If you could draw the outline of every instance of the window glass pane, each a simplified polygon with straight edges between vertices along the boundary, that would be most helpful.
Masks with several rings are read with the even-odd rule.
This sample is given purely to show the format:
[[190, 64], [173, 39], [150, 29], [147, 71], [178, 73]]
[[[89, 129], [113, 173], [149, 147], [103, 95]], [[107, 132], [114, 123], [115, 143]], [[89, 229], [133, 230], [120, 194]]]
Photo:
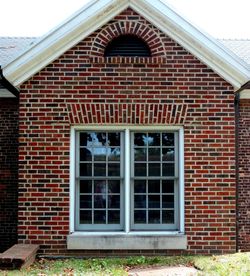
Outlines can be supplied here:
[[159, 224], [160, 222], [160, 211], [158, 210], [149, 210], [148, 213], [148, 219], [149, 223], [155, 224]]
[[94, 193], [106, 193], [106, 181], [104, 180], [96, 180], [98, 181], [94, 181]]
[[151, 161], [160, 161], [161, 159], [161, 152], [160, 148], [149, 148], [148, 151], [148, 160]]
[[148, 193], [160, 193], [160, 180], [149, 180], [148, 183]]
[[108, 166], [108, 176], [120, 176], [120, 163], [109, 163]]
[[112, 133], [108, 133], [108, 138], [107, 145], [110, 146], [120, 146], [120, 134], [119, 132], [116, 132]]
[[160, 176], [160, 174], [161, 164], [159, 163], [148, 163], [149, 172], [149, 176]]
[[134, 198], [134, 208], [146, 208], [146, 195], [135, 195]]
[[106, 163], [94, 163], [94, 176], [106, 176]]
[[134, 151], [134, 160], [137, 161], [146, 161], [147, 151], [147, 149], [145, 148], [135, 148]]
[[151, 146], [160, 146], [160, 133], [149, 133], [148, 136], [148, 145]]
[[163, 195], [162, 198], [162, 207], [165, 208], [174, 208], [174, 195]]
[[80, 132], [80, 146], [87, 146], [89, 141], [91, 140], [91, 137], [89, 133], [82, 132], [81, 134]]
[[173, 224], [174, 222], [174, 210], [163, 210], [162, 213], [162, 223], [164, 223]]
[[175, 174], [175, 172], [174, 163], [163, 163], [162, 166], [162, 175], [165, 176], [174, 176]]
[[120, 195], [109, 195], [108, 198], [108, 208], [120, 208]]
[[135, 133], [134, 136], [134, 146], [143, 146], [147, 145], [147, 134], [143, 133]]
[[148, 207], [151, 208], [160, 208], [160, 195], [149, 195], [148, 198]]
[[97, 133], [93, 133], [92, 136], [92, 146], [95, 147], [106, 146], [106, 133], [98, 132]]
[[104, 194], [97, 194], [99, 195], [95, 195], [94, 198], [94, 208], [102, 208], [102, 209], [106, 208], [106, 195]]
[[80, 176], [92, 176], [92, 163], [81, 163], [80, 166]]
[[146, 181], [142, 180], [135, 180], [134, 183], [134, 193], [146, 193]]
[[92, 193], [92, 181], [88, 180], [80, 180], [80, 193]]
[[80, 161], [92, 161], [92, 157], [91, 148], [81, 148], [80, 151]]
[[91, 224], [92, 222], [92, 212], [89, 210], [80, 210], [80, 223], [83, 224]]
[[162, 133], [162, 146], [174, 146], [174, 133]]
[[120, 193], [120, 181], [115, 181], [109, 180], [108, 183], [108, 192], [111, 193]]
[[80, 195], [80, 208], [92, 208], [92, 195]]
[[164, 180], [166, 181], [162, 181], [162, 192], [165, 193], [174, 193], [174, 180]]
[[163, 148], [162, 151], [162, 160], [165, 161], [174, 161], [175, 153], [173, 148]]
[[94, 156], [94, 161], [106, 161], [106, 152], [107, 154], [106, 148], [102, 147], [98, 147], [100, 148], [94, 148], [93, 147], [92, 152]]
[[147, 173], [146, 168], [146, 163], [135, 163], [134, 170], [136, 171], [134, 172], [135, 176], [146, 176]]
[[94, 223], [97, 224], [106, 224], [106, 211], [96, 210], [94, 212]]
[[119, 224], [120, 222], [120, 211], [114, 210], [109, 210], [108, 213], [108, 223], [111, 224]]
[[111, 161], [120, 161], [120, 148], [112, 148], [114, 149], [108, 148], [108, 160]]
[[146, 211], [144, 210], [135, 210], [134, 213], [134, 223], [144, 223], [142, 224], [146, 223]]

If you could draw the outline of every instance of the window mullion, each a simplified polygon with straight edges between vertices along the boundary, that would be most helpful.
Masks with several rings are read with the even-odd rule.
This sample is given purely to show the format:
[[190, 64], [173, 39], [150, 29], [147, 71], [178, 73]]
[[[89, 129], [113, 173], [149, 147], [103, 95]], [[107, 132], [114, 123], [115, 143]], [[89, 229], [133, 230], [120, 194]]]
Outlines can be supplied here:
[[124, 178], [125, 188], [125, 231], [127, 234], [130, 230], [130, 132], [127, 128], [125, 131], [125, 141], [124, 152], [125, 170]]

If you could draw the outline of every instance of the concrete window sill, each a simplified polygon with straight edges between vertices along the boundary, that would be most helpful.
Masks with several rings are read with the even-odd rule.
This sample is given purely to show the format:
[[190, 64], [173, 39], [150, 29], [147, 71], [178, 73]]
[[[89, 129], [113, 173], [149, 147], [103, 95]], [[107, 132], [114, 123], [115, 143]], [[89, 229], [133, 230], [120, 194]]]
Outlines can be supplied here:
[[144, 234], [106, 234], [87, 234], [79, 232], [80, 233], [75, 232], [67, 236], [67, 249], [72, 250], [101, 250], [99, 249], [108, 250], [151, 250], [180, 249], [184, 250], [187, 249], [187, 236], [183, 234], [160, 234], [156, 235]]

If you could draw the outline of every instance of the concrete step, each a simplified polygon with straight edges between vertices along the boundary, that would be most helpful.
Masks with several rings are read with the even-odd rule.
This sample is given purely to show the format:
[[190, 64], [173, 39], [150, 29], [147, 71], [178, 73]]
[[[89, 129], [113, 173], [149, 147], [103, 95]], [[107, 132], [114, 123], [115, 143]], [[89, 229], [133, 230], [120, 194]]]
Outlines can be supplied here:
[[27, 267], [33, 263], [36, 257], [37, 250], [39, 249], [39, 245], [25, 244], [16, 244], [1, 254], [0, 255], [0, 269], [18, 269]]

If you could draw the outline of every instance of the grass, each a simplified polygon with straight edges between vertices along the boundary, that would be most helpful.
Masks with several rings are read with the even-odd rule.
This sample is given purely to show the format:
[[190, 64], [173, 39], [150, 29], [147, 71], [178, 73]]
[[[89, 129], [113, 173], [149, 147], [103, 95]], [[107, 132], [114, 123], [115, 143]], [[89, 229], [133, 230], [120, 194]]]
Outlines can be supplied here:
[[216, 256], [184, 256], [162, 257], [146, 257], [142, 256], [138, 257], [122, 258], [89, 259], [75, 259], [49, 260], [41, 259], [36, 261], [30, 268], [19, 271], [0, 271], [0, 275], [8, 276], [25, 275], [37, 275], [41, 276], [50, 275], [64, 275], [68, 276], [75, 275], [110, 275], [119, 276], [128, 275], [129, 269], [137, 267], [168, 266], [193, 266], [197, 268], [200, 273], [197, 275], [241, 276], [250, 275], [250, 253], [236, 253], [236, 254]]

